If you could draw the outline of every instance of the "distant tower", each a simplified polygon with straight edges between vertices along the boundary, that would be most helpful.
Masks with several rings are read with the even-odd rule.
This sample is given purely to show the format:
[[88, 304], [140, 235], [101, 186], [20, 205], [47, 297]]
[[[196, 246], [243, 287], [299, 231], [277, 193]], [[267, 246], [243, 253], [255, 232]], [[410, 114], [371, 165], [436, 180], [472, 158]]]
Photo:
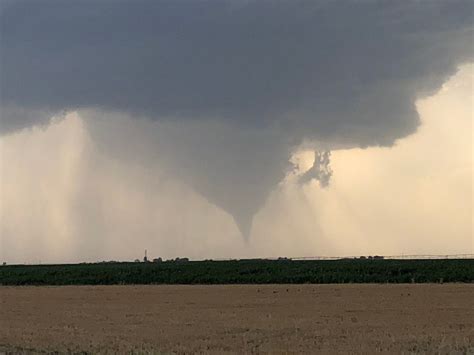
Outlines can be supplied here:
[[147, 254], [147, 250], [145, 248], [145, 255], [143, 259], [144, 262], [148, 262]]

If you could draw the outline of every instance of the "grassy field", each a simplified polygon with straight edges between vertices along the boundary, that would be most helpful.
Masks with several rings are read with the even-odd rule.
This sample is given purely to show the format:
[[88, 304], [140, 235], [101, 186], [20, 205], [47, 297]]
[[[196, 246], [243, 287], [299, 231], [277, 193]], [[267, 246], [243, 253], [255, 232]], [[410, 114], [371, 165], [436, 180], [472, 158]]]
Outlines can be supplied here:
[[292, 353], [315, 354], [372, 354], [381, 352], [395, 354], [474, 354], [474, 313], [473, 284], [341, 284], [335, 285], [132, 285], [122, 286], [0, 287], [0, 352], [19, 354], [223, 354]]
[[474, 282], [474, 259], [417, 260], [373, 260], [343, 259], [341, 260], [245, 260], [223, 261], [169, 261], [158, 263], [102, 263], [59, 265], [22, 265], [0, 266], [0, 285], [108, 285], [139, 284], [273, 284], [332, 283], [430, 283], [459, 282], [470, 283]]

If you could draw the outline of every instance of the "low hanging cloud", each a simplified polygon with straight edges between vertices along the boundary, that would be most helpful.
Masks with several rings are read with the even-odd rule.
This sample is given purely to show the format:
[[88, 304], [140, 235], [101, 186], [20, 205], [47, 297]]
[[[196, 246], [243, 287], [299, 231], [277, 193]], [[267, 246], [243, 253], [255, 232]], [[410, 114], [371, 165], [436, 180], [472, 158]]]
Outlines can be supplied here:
[[[286, 174], [290, 155], [302, 145], [309, 144], [318, 151], [378, 145], [390, 146], [398, 139], [413, 133], [420, 122], [414, 105], [417, 98], [433, 93], [455, 72], [458, 65], [472, 59], [473, 5], [471, 1], [355, 2], [303, 1], [160, 1], [72, 2], [17, 0], [4, 0], [0, 6], [0, 85], [1, 133], [7, 134], [35, 125], [46, 124], [51, 116], [64, 111], [78, 111], [96, 143], [112, 157], [143, 165], [160, 165], [166, 173], [187, 183], [213, 203], [231, 214], [244, 235], [249, 235], [253, 216], [263, 204], [269, 192]], [[303, 178], [317, 177], [323, 186], [329, 182], [330, 170], [315, 174], [316, 166]]]
[[321, 187], [327, 187], [333, 172], [330, 165], [330, 151], [323, 151], [321, 152], [316, 152], [313, 165], [299, 178], [299, 181], [304, 184], [314, 179], [320, 182]]

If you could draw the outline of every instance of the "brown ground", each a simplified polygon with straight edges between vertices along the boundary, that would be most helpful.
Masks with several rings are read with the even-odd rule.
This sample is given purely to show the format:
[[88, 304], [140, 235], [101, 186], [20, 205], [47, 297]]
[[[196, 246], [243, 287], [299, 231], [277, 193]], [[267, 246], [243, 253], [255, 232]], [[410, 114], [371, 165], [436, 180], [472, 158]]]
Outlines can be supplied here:
[[414, 285], [379, 285], [353, 284], [341, 285], [157, 286], [41, 287], [0, 287], [0, 351], [26, 349], [66, 352], [80, 351], [110, 353], [133, 351], [138, 352], [202, 352], [207, 353], [236, 352], [241, 353], [264, 352], [343, 352], [372, 353], [377, 350], [392, 352], [445, 352], [474, 353], [474, 284]]

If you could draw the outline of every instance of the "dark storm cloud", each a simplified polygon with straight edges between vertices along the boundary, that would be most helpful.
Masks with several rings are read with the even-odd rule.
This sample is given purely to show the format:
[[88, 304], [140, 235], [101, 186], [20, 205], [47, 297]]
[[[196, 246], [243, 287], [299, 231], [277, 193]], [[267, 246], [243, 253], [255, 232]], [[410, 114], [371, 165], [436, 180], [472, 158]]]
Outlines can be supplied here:
[[[285, 175], [289, 157], [300, 143], [321, 151], [346, 147], [393, 144], [395, 140], [413, 132], [420, 122], [415, 107], [416, 98], [435, 92], [461, 63], [472, 59], [473, 2], [468, 0], [436, 1], [231, 1], [217, 0], [105, 1], [0, 0], [0, 94], [1, 132], [6, 133], [48, 121], [48, 116], [64, 110], [79, 110], [95, 142], [112, 156], [145, 166], [158, 165], [231, 214], [244, 235], [249, 235], [253, 218], [272, 189]], [[331, 172], [327, 160], [322, 159], [301, 180], [315, 179], [327, 186]]]
[[[259, 128], [278, 127], [296, 141], [307, 138], [352, 145], [391, 144], [393, 140], [412, 132], [419, 122], [413, 103], [416, 96], [434, 91], [454, 71], [459, 63], [472, 57], [472, 1], [365, 1], [361, 2], [317, 1], [3, 1], [1, 12], [1, 97], [3, 107], [23, 107], [50, 111], [94, 107], [143, 115], [152, 119], [197, 120], [209, 118], [236, 122], [240, 125]], [[23, 127], [31, 122], [13, 115], [2, 115], [4, 131]]]

